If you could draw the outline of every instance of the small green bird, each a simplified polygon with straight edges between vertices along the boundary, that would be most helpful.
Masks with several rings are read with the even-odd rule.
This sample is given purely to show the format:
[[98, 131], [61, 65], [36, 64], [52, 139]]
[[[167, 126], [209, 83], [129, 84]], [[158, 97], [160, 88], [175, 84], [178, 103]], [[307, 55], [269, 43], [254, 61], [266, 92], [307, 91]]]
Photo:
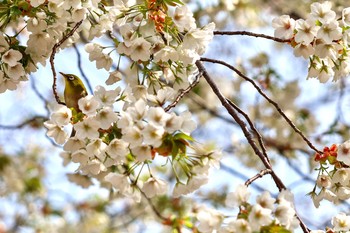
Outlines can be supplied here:
[[69, 108], [73, 108], [75, 109], [77, 113], [82, 111], [79, 108], [78, 104], [78, 100], [83, 97], [87, 96], [87, 91], [83, 83], [80, 79], [80, 78], [75, 75], [71, 74], [65, 74], [61, 72], [59, 73], [65, 78], [65, 82], [64, 97], [66, 105]]

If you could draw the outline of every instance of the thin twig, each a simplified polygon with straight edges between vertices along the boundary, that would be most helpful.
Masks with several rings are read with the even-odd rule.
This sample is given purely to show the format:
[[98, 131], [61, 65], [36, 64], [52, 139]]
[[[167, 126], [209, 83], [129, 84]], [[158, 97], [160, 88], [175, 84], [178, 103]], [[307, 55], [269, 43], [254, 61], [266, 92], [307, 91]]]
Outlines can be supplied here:
[[[228, 166], [223, 163], [220, 163], [220, 169], [221, 169], [226, 172], [234, 176], [234, 177], [238, 177], [243, 180], [247, 180], [250, 178], [245, 175], [241, 173], [233, 168]], [[262, 187], [255, 183], [252, 183], [251, 186], [252, 187], [257, 190], [261, 192], [265, 191], [267, 189], [264, 187]], [[277, 195], [276, 194], [272, 194], [273, 197], [277, 197]]]
[[[254, 140], [252, 135], [249, 131], [244, 121], [240, 118], [236, 112], [236, 111], [228, 102], [221, 92], [218, 87], [213, 81], [207, 72], [205, 68], [201, 62], [197, 60], [196, 64], [199, 70], [203, 71], [203, 76], [213, 91], [219, 99], [220, 100], [222, 105], [238, 124], [242, 130], [248, 142], [257, 156], [258, 156], [263, 163], [266, 168], [271, 169], [272, 169], [271, 165], [264, 155], [263, 154], [259, 149]], [[273, 177], [278, 188], [280, 191], [285, 188], [284, 184], [279, 180], [279, 178], [275, 180], [276, 176], [277, 175], [274, 176], [271, 172], [272, 177]]]
[[258, 142], [261, 148], [262, 152], [266, 158], [269, 162], [270, 163], [269, 157], [268, 157], [266, 148], [264, 144], [263, 139], [261, 135], [254, 125], [250, 118], [249, 118], [248, 114], [247, 114], [230, 100], [228, 99], [226, 99], [231, 106], [242, 115], [244, 116], [244, 117], [247, 121], [251, 129], [252, 129], [256, 136], [258, 140]]
[[144, 192], [138, 187], [139, 190], [146, 200], [147, 200], [153, 211], [156, 215], [159, 218], [164, 221], [168, 221], [168, 218], [164, 217], [158, 210], [154, 205], [150, 199], [151, 198], [148, 198]]
[[54, 65], [54, 59], [58, 48], [70, 37], [71, 37], [78, 28], [82, 23], [82, 21], [79, 21], [72, 29], [69, 33], [68, 33], [58, 42], [53, 46], [52, 51], [50, 58], [50, 63], [53, 76], [53, 86], [52, 84], [53, 93], [57, 103], [65, 105], [65, 103], [60, 100], [57, 91], [56, 84], [57, 80], [56, 73]]
[[263, 38], [271, 40], [282, 43], [290, 43], [291, 41], [291, 39], [282, 39], [275, 37], [269, 36], [264, 34], [260, 34], [246, 31], [213, 31], [214, 35], [243, 35], [255, 37], [259, 38]]
[[171, 109], [175, 107], [184, 96], [186, 94], [192, 90], [199, 82], [200, 78], [202, 75], [202, 73], [200, 71], [198, 75], [197, 73], [195, 80], [185, 89], [181, 89], [179, 94], [174, 101], [165, 108], [164, 111], [167, 112]]
[[263, 169], [265, 170], [261, 170], [259, 173], [252, 177], [248, 179], [245, 183], [246, 186], [248, 186], [253, 183], [253, 182], [259, 178], [261, 178], [265, 175], [267, 174], [271, 174], [272, 171], [269, 169]]
[[87, 85], [88, 88], [90, 93], [94, 93], [93, 92], [92, 86], [83, 69], [82, 65], [82, 61], [80, 52], [76, 44], [74, 42], [73, 47], [77, 55], [78, 68], [83, 79]]
[[288, 118], [284, 112], [275, 101], [274, 101], [265, 94], [262, 90], [253, 80], [246, 76], [241, 72], [233, 66], [223, 61], [214, 59], [205, 58], [201, 58], [201, 61], [215, 63], [223, 65], [227, 67], [232, 70], [241, 77], [252, 84], [259, 93], [260, 94], [271, 104], [275, 107], [275, 108], [287, 122], [293, 129], [295, 132], [299, 134], [308, 145], [308, 146], [316, 152], [322, 154], [322, 152], [317, 149], [308, 139], [301, 131], [301, 130], [297, 128], [293, 122]]

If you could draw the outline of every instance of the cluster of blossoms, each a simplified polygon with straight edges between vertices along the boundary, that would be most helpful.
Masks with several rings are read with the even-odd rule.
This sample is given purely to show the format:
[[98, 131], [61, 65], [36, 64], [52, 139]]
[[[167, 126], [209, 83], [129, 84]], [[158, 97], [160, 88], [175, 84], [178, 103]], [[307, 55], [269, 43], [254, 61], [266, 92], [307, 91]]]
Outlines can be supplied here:
[[[316, 184], [313, 190], [310, 194], [316, 207], [319, 207], [321, 200], [327, 200], [336, 204], [341, 202], [350, 198], [350, 141], [347, 141], [339, 145], [334, 144], [330, 147], [325, 147], [322, 154], [316, 153], [315, 157], [315, 161], [320, 162], [319, 172]], [[317, 186], [320, 189], [318, 193], [316, 193]]]
[[[208, 171], [211, 166], [218, 166], [219, 155], [194, 145], [189, 146], [192, 139], [189, 135], [196, 125], [188, 111], [179, 115], [165, 112], [163, 108], [155, 106], [151, 107], [147, 105], [147, 100], [142, 98], [132, 103], [126, 102], [127, 108], [119, 112], [114, 112], [112, 104], [122, 100], [130, 100], [131, 96], [120, 94], [120, 88], [108, 91], [98, 85], [93, 95], [89, 95], [78, 100], [78, 104], [81, 112], [77, 113], [62, 105], [57, 105], [48, 121], [44, 123], [48, 130], [47, 135], [53, 138], [58, 144], [64, 144], [65, 152], [61, 154], [67, 164], [71, 161], [79, 165], [80, 174], [89, 177], [93, 177], [103, 182], [108, 182], [123, 195], [139, 200], [141, 197], [139, 188], [149, 197], [164, 194], [167, 190], [167, 181], [154, 177], [151, 172], [149, 178], [144, 184], [138, 179], [140, 172], [136, 168], [145, 165], [149, 166], [157, 156], [171, 157], [173, 166], [179, 176], [176, 177], [177, 181], [173, 194], [178, 196], [192, 192], [208, 181]], [[73, 137], [69, 137], [67, 131], [73, 122]], [[188, 146], [194, 151], [192, 155], [188, 155]], [[187, 182], [184, 183], [184, 176]]]
[[[26, 76], [30, 73], [36, 71], [38, 63], [45, 64], [52, 51], [53, 45], [62, 39], [63, 35], [74, 26], [74, 24], [86, 18], [88, 10], [95, 11], [99, 3], [94, 3], [90, 1], [27, 1], [23, 0], [19, 1], [2, 1], [3, 6], [0, 11], [0, 17], [4, 19], [0, 25], [1, 28], [6, 28], [7, 23], [11, 22], [13, 27], [17, 22], [17, 29], [19, 32], [13, 36], [9, 36], [5, 34], [0, 35], [0, 93], [9, 90], [16, 90], [19, 81], [27, 80]], [[26, 46], [21, 45], [18, 38], [23, 35], [26, 36], [30, 34], [26, 42]], [[69, 39], [63, 46], [67, 46], [78, 39], [77, 31], [74, 36]], [[85, 26], [90, 22], [86, 21]]]
[[350, 230], [350, 216], [349, 216], [344, 213], [340, 213], [338, 214], [332, 218], [331, 223], [333, 226], [333, 228], [326, 227], [326, 231], [320, 230], [313, 230], [309, 232], [312, 233], [336, 233], [349, 232]]
[[313, 3], [311, 6], [311, 12], [307, 19], [301, 19], [295, 20], [286, 15], [284, 15], [274, 19], [272, 24], [275, 29], [275, 36], [279, 38], [290, 40], [291, 45], [294, 49], [295, 56], [301, 56], [310, 61], [308, 73], [308, 78], [318, 78], [321, 83], [327, 82], [332, 76], [334, 82], [340, 78], [346, 76], [350, 73], [350, 58], [348, 54], [349, 46], [348, 47], [350, 32], [349, 28], [350, 22], [350, 8], [343, 9], [342, 16], [338, 18], [333, 10], [331, 10], [332, 3], [328, 1], [321, 3]]
[[[137, 5], [135, 1], [115, 0], [109, 3], [98, 0], [81, 1], [77, 0], [69, 1], [55, 0], [5, 1], [7, 7], [1, 8], [0, 17], [5, 19], [0, 26], [5, 29], [9, 22], [15, 22], [19, 32], [14, 36], [0, 34], [0, 92], [16, 89], [19, 81], [24, 80], [27, 74], [36, 71], [39, 63], [45, 66], [55, 44], [81, 22], [81, 27], [75, 28], [72, 36], [68, 37], [60, 47], [68, 47], [79, 39], [79, 33], [85, 34], [89, 41], [108, 33], [114, 44], [112, 52], [117, 51], [120, 56], [131, 58], [132, 66], [137, 68], [137, 85], [128, 79], [123, 80], [128, 84], [123, 92], [120, 88], [108, 91], [98, 85], [93, 94], [80, 99], [78, 103], [79, 109], [72, 110], [60, 104], [55, 107], [49, 121], [44, 124], [48, 130], [47, 135], [53, 138], [59, 144], [64, 144], [63, 157], [67, 160], [79, 164], [79, 175], [87, 177], [94, 177], [103, 182], [108, 182], [118, 191], [126, 196], [133, 196], [136, 200], [140, 198], [139, 188], [149, 197], [166, 193], [167, 182], [154, 177], [150, 170], [149, 177], [144, 186], [139, 178], [143, 167], [150, 164], [158, 154], [172, 160], [172, 168], [176, 175], [175, 196], [192, 192], [207, 182], [209, 166], [218, 166], [219, 155], [192, 144], [191, 132], [195, 127], [195, 123], [190, 119], [191, 115], [187, 112], [178, 115], [163, 111], [164, 104], [175, 99], [177, 91], [193, 82], [198, 72], [195, 63], [204, 52], [213, 35], [214, 23], [198, 29], [192, 12], [178, 0], [157, 1], [149, 0]], [[104, 53], [105, 46], [94, 43], [86, 44], [85, 50], [89, 53], [89, 61], [96, 61], [96, 68], [109, 71], [113, 62], [110, 53]], [[122, 79], [119, 67], [110, 73], [107, 84], [113, 84]], [[19, 44], [18, 35], [28, 36], [26, 47]], [[123, 111], [115, 111], [114, 103], [124, 101]], [[173, 11], [168, 11], [168, 6], [177, 6]], [[70, 176], [71, 180], [80, 180], [75, 176]], [[71, 136], [67, 131], [72, 127]], [[120, 33], [114, 35], [115, 30]]]
[[15, 40], [11, 42], [11, 38], [7, 38], [1, 32], [0, 37], [0, 94], [8, 90], [14, 90], [17, 88], [17, 84], [21, 81], [27, 80], [24, 68], [22, 64], [25, 59], [20, 51], [15, 49], [22, 49]]
[[264, 232], [283, 232], [292, 231], [298, 227], [299, 222], [296, 217], [294, 207], [294, 202], [292, 193], [287, 190], [282, 191], [278, 196], [277, 199], [271, 197], [270, 193], [266, 191], [256, 197], [256, 204], [249, 204], [250, 193], [246, 185], [238, 185], [235, 191], [228, 194], [226, 201], [226, 205], [231, 208], [240, 208], [236, 219], [229, 218], [229, 221], [224, 221], [224, 214], [217, 211], [206, 208], [201, 209], [197, 215], [197, 218], [199, 222], [198, 229], [202, 232], [214, 232], [214, 230], [221, 233], [228, 233], [237, 232], [241, 233]]
[[[213, 36], [214, 24], [212, 23], [202, 28], [197, 28], [192, 12], [185, 5], [176, 7], [173, 13], [165, 14], [167, 7], [165, 3], [150, 0], [144, 5], [130, 6], [123, 9], [123, 17], [113, 21], [113, 26], [119, 28], [119, 35], [112, 39], [115, 44], [118, 55], [126, 56], [132, 60], [142, 72], [146, 81], [141, 83], [147, 88], [167, 85], [175, 89], [186, 87], [192, 82], [197, 69], [194, 64], [205, 51], [208, 44], [211, 40]], [[103, 53], [104, 47], [95, 43], [91, 43], [86, 45], [85, 49], [89, 54], [90, 61], [96, 61], [97, 68], [109, 70], [113, 62], [108, 53]], [[108, 14], [112, 14], [112, 9], [110, 9]], [[115, 75], [114, 70], [110, 75]]]

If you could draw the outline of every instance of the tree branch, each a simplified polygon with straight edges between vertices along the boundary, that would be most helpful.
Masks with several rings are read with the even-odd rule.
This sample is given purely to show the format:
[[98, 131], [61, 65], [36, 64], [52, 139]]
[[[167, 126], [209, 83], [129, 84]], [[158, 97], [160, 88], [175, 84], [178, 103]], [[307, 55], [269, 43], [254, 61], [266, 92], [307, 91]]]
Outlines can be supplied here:
[[[203, 76], [213, 91], [217, 96], [227, 111], [234, 119], [239, 125], [241, 128], [246, 138], [254, 151], [263, 163], [265, 167], [271, 171], [271, 175], [275, 183], [279, 190], [280, 191], [284, 189], [286, 189], [286, 187], [280, 179], [275, 173], [273, 170], [271, 165], [265, 157], [258, 148], [251, 134], [247, 128], [245, 123], [242, 121], [233, 108], [227, 101], [217, 86], [213, 81], [207, 72], [200, 60], [196, 61], [196, 66], [197, 66], [199, 70], [203, 72]], [[296, 215], [300, 223], [300, 227], [301, 227], [304, 233], [309, 233], [310, 231], [300, 218]]]
[[236, 35], [249, 36], [258, 38], [262, 38], [271, 40], [282, 43], [290, 43], [291, 41], [291, 39], [282, 39], [275, 37], [269, 36], [264, 34], [260, 34], [246, 31], [213, 31], [214, 35]]
[[184, 96], [186, 94], [192, 90], [199, 82], [200, 78], [202, 75], [202, 73], [200, 71], [198, 75], [197, 73], [195, 80], [185, 89], [181, 89], [179, 94], [175, 100], [164, 109], [165, 112], [167, 112], [171, 109], [175, 107]]
[[295, 132], [299, 134], [308, 145], [308, 146], [316, 152], [322, 154], [322, 152], [317, 149], [308, 139], [294, 124], [286, 115], [283, 110], [279, 107], [279, 105], [265, 94], [262, 90], [253, 80], [246, 76], [241, 72], [233, 66], [223, 61], [214, 59], [205, 58], [201, 58], [200, 60], [206, 62], [208, 62], [220, 64], [225, 66], [232, 70], [241, 77], [252, 84], [259, 93], [260, 94], [271, 104], [275, 107], [275, 108], [293, 129]]
[[57, 80], [56, 73], [54, 65], [54, 60], [57, 50], [68, 38], [72, 36], [82, 23], [82, 21], [79, 21], [72, 29], [69, 33], [68, 33], [58, 42], [53, 46], [52, 51], [50, 58], [50, 63], [53, 76], [53, 83], [52, 87], [53, 93], [57, 103], [60, 104], [65, 105], [65, 103], [60, 100], [57, 91], [56, 84]]
[[265, 169], [263, 170], [262, 170], [257, 174], [251, 178], [246, 181], [245, 184], [247, 186], [248, 186], [253, 183], [253, 182], [259, 178], [261, 178], [265, 175], [267, 174], [271, 174], [272, 171], [269, 169]]

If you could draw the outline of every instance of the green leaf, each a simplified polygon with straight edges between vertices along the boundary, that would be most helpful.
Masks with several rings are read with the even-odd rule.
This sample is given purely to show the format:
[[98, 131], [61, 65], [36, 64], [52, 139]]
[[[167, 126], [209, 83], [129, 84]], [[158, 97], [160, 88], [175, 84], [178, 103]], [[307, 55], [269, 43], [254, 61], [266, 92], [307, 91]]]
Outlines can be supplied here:
[[190, 136], [186, 134], [181, 132], [182, 133], [176, 133], [178, 134], [174, 135], [173, 139], [176, 140], [182, 139], [192, 141], [194, 141], [194, 139]]
[[178, 0], [164, 0], [164, 2], [168, 5], [169, 5], [173, 6], [177, 4], [180, 5], [184, 5], [184, 3], [182, 1]]

